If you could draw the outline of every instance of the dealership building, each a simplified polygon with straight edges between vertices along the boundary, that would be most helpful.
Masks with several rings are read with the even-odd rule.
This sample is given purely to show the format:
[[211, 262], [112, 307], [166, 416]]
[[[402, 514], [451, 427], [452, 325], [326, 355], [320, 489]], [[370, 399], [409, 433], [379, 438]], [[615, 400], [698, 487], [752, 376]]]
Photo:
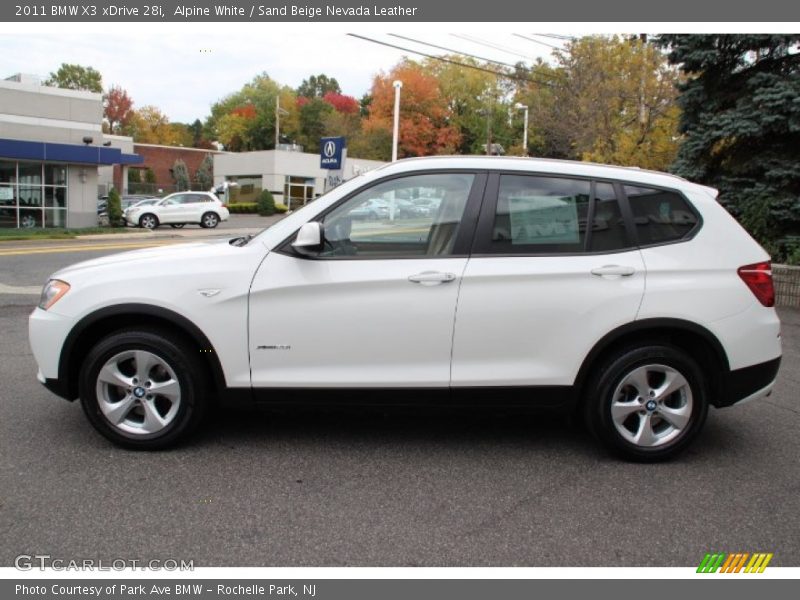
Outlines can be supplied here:
[[[255, 202], [262, 190], [268, 190], [274, 195], [275, 200], [293, 209], [305, 204], [321, 195], [335, 184], [329, 180], [330, 172], [322, 168], [320, 154], [302, 152], [298, 146], [283, 145], [277, 150], [273, 150], [233, 153], [219, 153], [214, 155], [214, 184], [218, 187], [227, 182], [229, 200], [233, 202]], [[345, 157], [343, 170], [336, 175], [342, 180], [347, 180], [360, 174], [377, 168], [387, 163], [379, 161]]]
[[97, 225], [98, 166], [139, 164], [140, 157], [106, 145], [101, 127], [103, 111], [101, 94], [42, 86], [36, 77], [16, 75], [0, 82], [0, 227], [83, 227]]

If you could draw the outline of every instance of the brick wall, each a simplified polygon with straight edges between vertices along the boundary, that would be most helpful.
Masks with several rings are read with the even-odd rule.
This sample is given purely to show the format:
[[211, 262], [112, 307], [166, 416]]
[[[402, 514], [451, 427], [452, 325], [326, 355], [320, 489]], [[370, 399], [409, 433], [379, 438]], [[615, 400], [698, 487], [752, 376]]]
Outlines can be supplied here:
[[[156, 187], [162, 188], [166, 192], [174, 191], [175, 181], [170, 171], [177, 159], [181, 159], [186, 164], [191, 180], [194, 180], [196, 172], [206, 155], [212, 155], [218, 152], [213, 150], [143, 144], [134, 143], [133, 152], [143, 157], [145, 162], [130, 168], [136, 168], [144, 170], [151, 168], [156, 176]], [[121, 169], [118, 165], [114, 167], [114, 184], [117, 189], [123, 189], [121, 178]]]

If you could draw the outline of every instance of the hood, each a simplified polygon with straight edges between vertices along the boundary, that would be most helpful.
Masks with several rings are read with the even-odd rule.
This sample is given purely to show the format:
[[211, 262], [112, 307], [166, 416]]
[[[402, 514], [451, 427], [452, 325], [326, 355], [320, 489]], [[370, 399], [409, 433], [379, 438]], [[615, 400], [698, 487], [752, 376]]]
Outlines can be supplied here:
[[174, 265], [182, 263], [201, 261], [237, 252], [240, 248], [230, 245], [228, 239], [188, 243], [172, 244], [135, 250], [103, 256], [74, 264], [64, 268], [53, 274], [50, 278], [68, 279], [73, 275], [83, 275], [97, 269], [108, 268], [119, 268], [128, 269], [140, 266], [145, 266], [149, 263], [163, 265], [167, 264]]

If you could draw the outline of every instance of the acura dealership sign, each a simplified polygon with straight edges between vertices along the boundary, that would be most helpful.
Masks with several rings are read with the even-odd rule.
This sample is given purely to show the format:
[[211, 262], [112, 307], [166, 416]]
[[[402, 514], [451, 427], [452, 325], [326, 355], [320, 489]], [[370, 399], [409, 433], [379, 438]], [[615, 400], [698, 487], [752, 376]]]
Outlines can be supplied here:
[[345, 147], [345, 137], [329, 137], [327, 138], [321, 138], [320, 165], [321, 169], [338, 170], [343, 169], [343, 151]]

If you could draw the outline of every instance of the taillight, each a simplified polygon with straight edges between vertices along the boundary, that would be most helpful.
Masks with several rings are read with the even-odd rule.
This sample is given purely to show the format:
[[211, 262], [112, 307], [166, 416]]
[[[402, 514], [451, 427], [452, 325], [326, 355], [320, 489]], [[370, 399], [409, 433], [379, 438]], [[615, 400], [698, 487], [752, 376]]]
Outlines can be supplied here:
[[739, 275], [763, 306], [767, 307], [772, 307], [775, 303], [775, 295], [772, 275], [771, 262], [766, 261], [740, 267], [737, 271]]

